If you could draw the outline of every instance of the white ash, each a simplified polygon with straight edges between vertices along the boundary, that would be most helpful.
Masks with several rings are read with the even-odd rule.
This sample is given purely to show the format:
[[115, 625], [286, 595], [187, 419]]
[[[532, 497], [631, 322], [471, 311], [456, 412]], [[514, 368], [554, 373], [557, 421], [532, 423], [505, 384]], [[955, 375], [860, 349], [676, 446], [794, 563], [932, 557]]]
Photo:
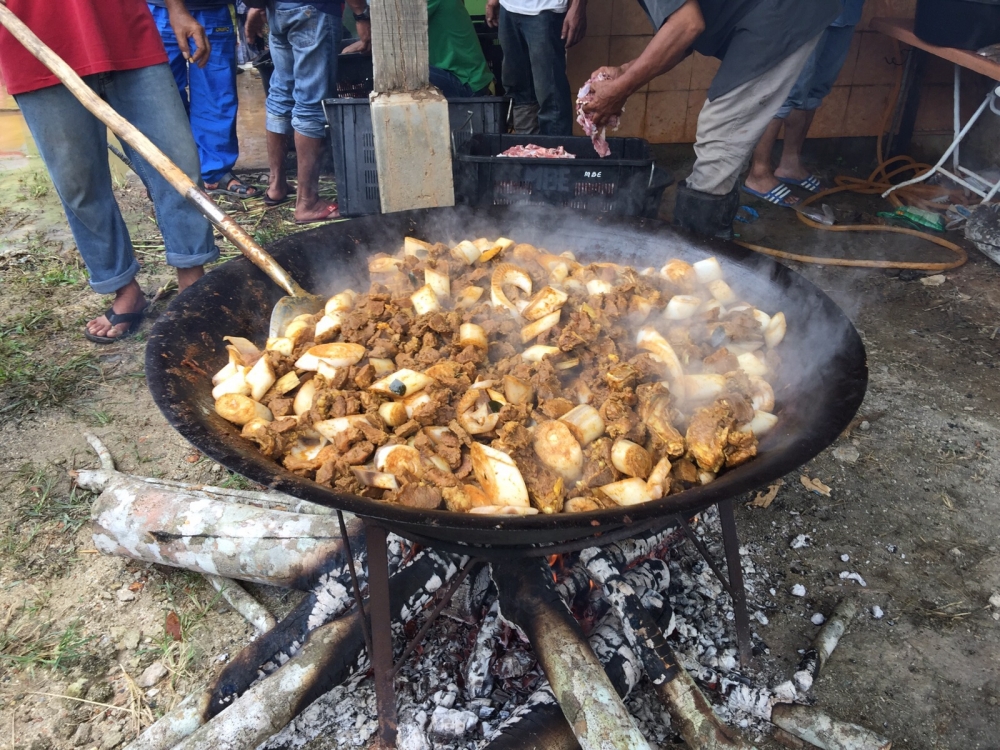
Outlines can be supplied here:
[[813, 624], [818, 626], [823, 624], [826, 620], [826, 617], [821, 613], [817, 612], [812, 615], [811, 620]]
[[846, 554], [840, 556], [840, 561], [843, 562], [850, 562], [851, 560], [851, 556]]
[[[475, 625], [444, 617], [435, 622], [418, 651], [407, 659], [395, 681], [399, 719], [399, 747], [405, 750], [482, 750], [504, 722], [532, 709], [532, 703], [555, 701], [538, 664], [524, 665], [521, 654], [531, 651], [492, 609]], [[732, 603], [719, 581], [691, 543], [685, 540], [673, 542], [668, 553], [669, 586], [666, 597], [673, 614], [660, 620], [681, 663], [694, 676], [724, 721], [757, 733], [767, 731], [765, 720], [774, 701], [796, 699], [796, 687], [767, 689], [762, 676], [743, 673], [738, 664]], [[341, 749], [366, 747], [378, 733], [373, 682], [367, 672], [367, 658], [363, 654], [354, 676], [313, 703], [287, 727], [257, 750], [287, 750], [314, 746], [319, 737], [323, 747]], [[637, 661], [625, 661], [629, 683], [639, 682], [625, 700], [644, 736], [657, 747], [679, 741], [668, 716]], [[751, 558], [764, 552], [744, 545], [740, 550], [749, 600], [765, 623], [767, 619], [755, 598], [757, 590], [766, 596], [768, 573], [759, 569]], [[627, 648], [620, 624], [612, 613], [598, 623], [588, 637], [597, 649]], [[705, 512], [694, 529], [716, 560], [724, 561], [717, 512]], [[425, 620], [428, 597], [407, 607], [407, 612], [419, 612], [410, 627], [394, 626], [397, 659], [405, 642]], [[622, 575], [648, 606], [657, 607], [657, 593], [643, 584], [638, 566]], [[515, 660], [525, 674], [504, 680], [498, 674], [502, 657], [511, 651], [519, 653]], [[602, 597], [597, 586], [589, 594], [594, 602]], [[454, 683], [461, 676], [462, 690]]]
[[868, 587], [866, 582], [861, 575], [855, 572], [843, 571], [839, 575], [840, 579], [845, 580], [852, 580], [856, 582], [863, 587]]
[[805, 597], [807, 592], [805, 587], [801, 584], [794, 584], [791, 589], [791, 595], [798, 597]]
[[810, 546], [812, 540], [810, 536], [806, 534], [799, 534], [794, 538], [790, 544], [791, 549], [801, 549]]
[[884, 615], [884, 611], [882, 609], [879, 605], [873, 605], [871, 608], [871, 613], [873, 618], [877, 620], [882, 619]]

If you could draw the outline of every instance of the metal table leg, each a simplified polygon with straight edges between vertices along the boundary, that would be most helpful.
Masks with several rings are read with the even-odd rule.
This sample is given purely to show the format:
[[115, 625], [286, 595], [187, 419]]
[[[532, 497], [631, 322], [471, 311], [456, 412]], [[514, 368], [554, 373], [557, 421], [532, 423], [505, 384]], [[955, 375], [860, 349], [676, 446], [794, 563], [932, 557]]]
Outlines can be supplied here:
[[727, 499], [718, 503], [723, 540], [727, 563], [731, 594], [733, 600], [738, 648], [741, 666], [748, 668], [752, 654], [750, 626], [739, 547], [739, 541], [736, 528], [733, 499]]
[[375, 524], [369, 524], [365, 526], [367, 551], [369, 602], [372, 647], [370, 656], [373, 670], [379, 723], [379, 742], [381, 749], [396, 747], [397, 723], [396, 698], [394, 688], [393, 649], [389, 595], [389, 580], [387, 550], [387, 532], [385, 528]]

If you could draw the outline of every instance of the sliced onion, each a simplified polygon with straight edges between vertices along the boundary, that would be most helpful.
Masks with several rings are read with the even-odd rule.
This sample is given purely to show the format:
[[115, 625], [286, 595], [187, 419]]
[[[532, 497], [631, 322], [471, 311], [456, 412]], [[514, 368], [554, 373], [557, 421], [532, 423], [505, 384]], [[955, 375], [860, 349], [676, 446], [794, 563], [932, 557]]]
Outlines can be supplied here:
[[487, 336], [484, 329], [479, 325], [471, 323], [462, 323], [459, 329], [459, 344], [461, 347], [472, 346], [484, 350], [488, 350], [489, 346]]
[[644, 479], [650, 474], [652, 463], [649, 452], [641, 446], [624, 438], [620, 438], [614, 442], [612, 449], [612, 464], [619, 471], [627, 476]]
[[245, 396], [249, 396], [252, 391], [252, 386], [248, 383], [246, 378], [247, 368], [238, 365], [235, 372], [225, 380], [221, 382], [212, 389], [212, 397], [217, 400], [224, 395], [229, 394], [237, 394]]
[[261, 357], [261, 351], [252, 342], [245, 338], [241, 337], [226, 336], [222, 339], [228, 342], [238, 354], [238, 363], [248, 367], [252, 366]]
[[753, 314], [759, 325], [762, 331], [766, 331], [770, 322], [771, 318], [766, 312], [758, 309], [754, 309]]
[[670, 472], [672, 467], [669, 458], [664, 456], [654, 466], [647, 479], [647, 484], [654, 499], [659, 499], [667, 491]]
[[767, 327], [764, 332], [764, 337], [768, 348], [772, 348], [778, 345], [784, 338], [786, 331], [786, 320], [783, 312], [777, 312], [770, 320]]
[[567, 425], [581, 446], [585, 446], [605, 433], [605, 423], [597, 409], [588, 404], [580, 404], [561, 416], [559, 420]]
[[471, 458], [474, 474], [490, 501], [499, 506], [513, 506], [530, 507], [528, 494], [523, 478], [513, 459], [506, 453], [479, 443], [473, 443], [471, 447]]
[[375, 471], [358, 467], [351, 467], [353, 473], [359, 482], [365, 486], [388, 490], [394, 490], [399, 489], [399, 484], [395, 476], [389, 473]]
[[271, 351], [276, 351], [285, 356], [291, 356], [294, 350], [294, 346], [291, 340], [285, 337], [276, 337], [267, 339], [266, 350]]
[[510, 505], [506, 506], [492, 505], [480, 506], [470, 508], [467, 513], [481, 515], [516, 515], [521, 516], [536, 515], [539, 511], [535, 508], [527, 506]]
[[430, 285], [426, 284], [409, 296], [417, 316], [439, 311], [441, 307], [437, 296]]
[[310, 411], [313, 403], [317, 386], [315, 378], [304, 383], [295, 396], [293, 403], [293, 410], [296, 415], [300, 416]]
[[325, 343], [335, 339], [341, 328], [342, 322], [341, 313], [334, 313], [334, 315], [324, 314], [316, 324], [314, 335], [314, 340], [318, 343]]
[[502, 263], [494, 269], [491, 278], [491, 301], [494, 307], [503, 307], [509, 310], [515, 317], [520, 317], [516, 307], [508, 298], [502, 288], [506, 285], [515, 286], [526, 294], [532, 294], [532, 284], [530, 276], [522, 269], [510, 263]]
[[726, 377], [720, 374], [710, 373], [701, 373], [697, 374], [686, 375], [682, 378], [685, 397], [688, 401], [694, 402], [711, 401], [720, 396], [726, 386]]
[[561, 310], [556, 311], [535, 320], [522, 328], [520, 333], [521, 343], [526, 343], [552, 328], [558, 324], [561, 316]]
[[622, 506], [636, 505], [648, 502], [654, 499], [652, 492], [643, 479], [637, 478], [630, 478], [601, 486], [600, 490], [615, 503]]
[[658, 332], [654, 328], [647, 326], [640, 329], [637, 335], [636, 343], [639, 348], [649, 352], [659, 359], [665, 366], [672, 387], [682, 387], [683, 369], [679, 359], [670, 343]]
[[534, 394], [533, 388], [531, 384], [513, 375], [504, 375], [503, 382], [504, 393], [508, 402], [512, 404], [518, 405], [530, 403]]
[[522, 359], [529, 362], [541, 362], [545, 357], [559, 354], [561, 351], [558, 347], [542, 345], [534, 345], [522, 351]]
[[274, 389], [277, 394], [282, 395], [288, 393], [298, 387], [300, 383], [300, 379], [295, 371], [290, 371], [275, 382]]
[[447, 274], [431, 268], [426, 268], [424, 273], [425, 283], [434, 293], [438, 299], [447, 299], [450, 295], [450, 279]]
[[451, 250], [451, 254], [455, 259], [470, 265], [474, 264], [481, 257], [482, 251], [473, 243], [467, 240], [461, 242]]
[[413, 395], [433, 382], [433, 378], [423, 373], [404, 368], [397, 371], [373, 383], [368, 389], [374, 392], [395, 398], [401, 398]]
[[374, 460], [375, 466], [378, 471], [383, 471], [397, 476], [405, 471], [416, 476], [421, 476], [423, 472], [421, 457], [419, 451], [411, 446], [399, 444], [381, 446], [376, 450]]
[[613, 285], [609, 282], [599, 279], [592, 279], [586, 283], [586, 288], [589, 295], [599, 295], [610, 294], [613, 290]]
[[412, 256], [420, 258], [426, 258], [431, 247], [431, 243], [411, 237], [404, 237], [403, 252], [405, 256]]
[[331, 317], [337, 317], [338, 314], [348, 312], [353, 309], [356, 300], [357, 294], [354, 290], [348, 289], [331, 296], [325, 305], [324, 310], [325, 314]]
[[250, 395], [255, 401], [260, 401], [276, 381], [275, 373], [268, 361], [266, 357], [261, 357], [246, 374], [246, 381], [250, 387]]
[[751, 398], [754, 409], [763, 412], [772, 412], [775, 405], [774, 393], [773, 389], [769, 383], [761, 377], [757, 376], [750, 376], [749, 378], [751, 389]]
[[579, 443], [566, 423], [553, 420], [540, 423], [535, 429], [533, 439], [534, 450], [543, 464], [560, 475], [568, 481], [574, 481], [581, 476], [583, 463], [583, 454]]
[[331, 441], [335, 440], [337, 436], [353, 427], [361, 422], [367, 423], [367, 418], [363, 415], [350, 415], [348, 416], [340, 417], [314, 422], [312, 426], [319, 434]]
[[716, 299], [723, 305], [728, 305], [737, 301], [736, 295], [726, 282], [720, 278], [707, 282], [707, 287], [712, 296]]
[[229, 362], [213, 376], [212, 381], [213, 386], [216, 386], [238, 372], [238, 366], [231, 358]]
[[273, 416], [269, 409], [245, 395], [230, 393], [223, 395], [215, 401], [215, 410], [217, 414], [231, 423], [242, 426], [255, 419], [260, 419], [269, 422], [273, 420]]
[[738, 355], [737, 357], [740, 367], [747, 375], [763, 377], [768, 371], [766, 364], [754, 353], [747, 352]]
[[483, 249], [482, 255], [480, 256], [479, 261], [484, 263], [492, 259], [497, 255], [513, 247], [515, 243], [510, 239], [504, 237], [500, 237], [487, 248]]
[[698, 281], [702, 284], [707, 284], [715, 280], [721, 279], [723, 275], [722, 269], [717, 259], [713, 256], [697, 262], [693, 264], [693, 268], [696, 274]]
[[693, 289], [698, 279], [697, 275], [693, 267], [689, 264], [678, 259], [671, 259], [660, 270], [661, 275], [676, 286], [685, 290]]
[[588, 512], [602, 509], [601, 506], [594, 499], [587, 497], [574, 497], [566, 500], [563, 507], [563, 512], [571, 513], [580, 512]]
[[477, 303], [482, 296], [484, 292], [483, 288], [476, 286], [470, 286], [461, 290], [456, 298], [455, 305], [456, 309], [463, 309], [471, 307]]
[[703, 301], [701, 298], [690, 295], [674, 295], [667, 304], [664, 315], [667, 319], [676, 321], [689, 319], [697, 312]]
[[773, 414], [761, 411], [755, 411], [753, 419], [748, 423], [738, 428], [739, 432], [751, 432], [758, 437], [762, 437], [772, 430], [778, 421], [778, 417]]
[[521, 313], [527, 321], [535, 321], [561, 309], [568, 299], [568, 294], [547, 285], [541, 289], [531, 300]]
[[392, 359], [384, 358], [369, 358], [369, 363], [371, 364], [375, 371], [376, 376], [383, 376], [394, 371], [395, 369], [395, 364]]

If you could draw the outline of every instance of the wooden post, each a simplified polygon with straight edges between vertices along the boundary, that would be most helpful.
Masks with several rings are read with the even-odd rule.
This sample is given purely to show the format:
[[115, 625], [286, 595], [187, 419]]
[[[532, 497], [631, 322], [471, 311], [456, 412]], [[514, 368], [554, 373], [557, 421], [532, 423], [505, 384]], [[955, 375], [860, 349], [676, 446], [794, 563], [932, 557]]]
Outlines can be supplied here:
[[370, 98], [375, 152], [382, 212], [387, 213], [418, 208], [454, 205], [449, 118], [447, 102], [438, 90], [428, 86], [428, 54], [427, 9], [425, 0], [376, 0], [371, 5], [374, 78], [374, 90]]

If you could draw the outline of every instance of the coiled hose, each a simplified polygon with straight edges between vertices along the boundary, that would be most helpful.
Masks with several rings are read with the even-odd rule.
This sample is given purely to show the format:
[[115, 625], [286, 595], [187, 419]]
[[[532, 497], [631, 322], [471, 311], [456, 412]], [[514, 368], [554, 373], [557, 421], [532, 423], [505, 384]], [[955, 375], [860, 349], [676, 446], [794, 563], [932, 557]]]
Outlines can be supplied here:
[[[782, 259], [814, 264], [848, 267], [888, 269], [904, 269], [937, 272], [958, 268], [968, 260], [965, 250], [956, 244], [937, 236], [911, 229], [873, 224], [835, 225], [829, 226], [813, 221], [801, 212], [797, 212], [798, 219], [807, 226], [824, 231], [843, 232], [885, 232], [913, 236], [933, 243], [958, 256], [955, 261], [938, 263], [850, 259], [796, 254], [741, 241], [737, 244], [759, 253]], [[893, 186], [893, 179], [906, 172], [912, 172], [915, 178], [933, 167], [905, 155], [884, 159], [882, 141], [899, 95], [902, 83], [902, 68], [900, 68], [883, 116], [877, 146], [878, 167], [865, 179], [840, 175], [834, 181], [836, 186], [810, 196], [799, 204], [803, 207], [835, 194], [848, 191], [860, 194], [881, 194]], [[940, 200], [945, 196], [950, 203], [966, 204], [966, 199], [962, 192], [935, 185], [915, 184], [894, 191], [887, 199], [896, 207], [907, 205], [940, 212], [944, 209]], [[901, 58], [899, 43], [895, 41], [896, 58]]]

